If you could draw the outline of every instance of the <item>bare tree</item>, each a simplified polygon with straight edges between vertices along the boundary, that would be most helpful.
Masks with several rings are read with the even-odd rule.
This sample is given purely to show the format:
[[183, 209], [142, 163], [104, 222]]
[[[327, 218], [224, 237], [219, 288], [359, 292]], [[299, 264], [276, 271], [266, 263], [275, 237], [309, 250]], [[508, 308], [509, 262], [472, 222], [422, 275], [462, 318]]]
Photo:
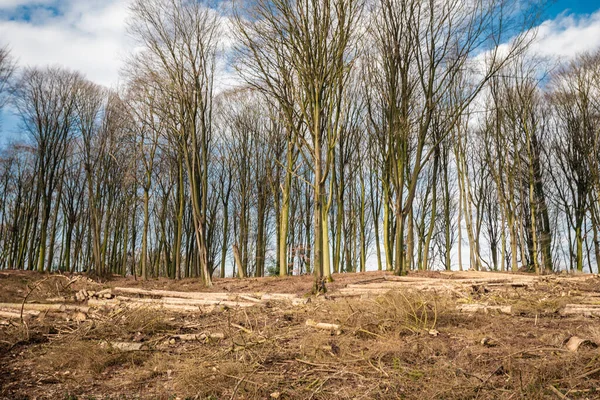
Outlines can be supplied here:
[[[377, 2], [371, 12], [373, 19], [371, 34], [378, 53], [370, 76], [380, 92], [379, 103], [384, 110], [375, 121], [390, 139], [385, 148], [390, 177], [393, 183], [394, 211], [396, 217], [395, 250], [396, 274], [405, 273], [405, 227], [408, 215], [412, 212], [414, 199], [421, 172], [432, 156], [444, 136], [436, 138], [431, 135], [433, 121], [440, 112], [439, 128], [448, 135], [458, 125], [465, 112], [483, 89], [487, 81], [496, 74], [505, 63], [522, 52], [531, 39], [528, 32], [513, 39], [507, 49], [499, 50], [497, 46], [506, 39], [515, 21], [509, 21], [513, 3], [493, 0], [466, 2], [458, 0], [441, 3], [433, 2], [382, 0]], [[464, 81], [460, 91], [455, 93], [452, 107], [447, 106], [451, 91], [468, 70], [472, 72], [470, 81]], [[525, 12], [521, 24], [529, 28], [535, 22], [531, 14]], [[484, 57], [476, 59], [474, 54], [486, 50]]]
[[[22, 74], [16, 88], [16, 106], [24, 128], [29, 134], [36, 146], [37, 152], [37, 194], [39, 201], [41, 222], [40, 227], [39, 250], [37, 258], [37, 269], [43, 272], [46, 259], [47, 237], [49, 230], [49, 224], [55, 191], [61, 181], [60, 173], [65, 161], [68, 140], [73, 133], [75, 102], [75, 97], [77, 86], [82, 79], [79, 74], [57, 68], [37, 69], [28, 68]], [[47, 269], [49, 269], [51, 261], [49, 259]]]
[[[252, 16], [251, 22], [243, 22], [239, 16], [238, 21], [245, 53], [252, 58], [255, 66], [254, 77], [266, 84], [288, 113], [288, 123], [290, 127], [301, 124], [301, 132], [307, 134], [299, 136], [302, 146], [311, 160], [309, 164], [313, 172], [314, 210], [314, 237], [313, 262], [315, 278], [315, 291], [324, 290], [323, 278], [330, 276], [329, 263], [324, 260], [328, 253], [328, 238], [324, 238], [323, 224], [328, 220], [326, 194], [326, 184], [330, 169], [331, 152], [337, 140], [341, 110], [339, 106], [351, 63], [355, 57], [352, 41], [354, 29], [361, 12], [361, 3], [356, 0], [315, 0], [305, 1], [283, 0], [260, 0], [250, 4], [248, 13]], [[276, 61], [266, 64], [262, 62], [263, 48], [273, 52], [264, 59]], [[284, 86], [273, 83], [280, 77], [293, 84]], [[280, 63], [288, 63], [289, 68], [282, 77]], [[278, 46], [281, 51], [273, 51]]]
[[10, 87], [11, 79], [16, 69], [16, 64], [11, 56], [10, 52], [8, 47], [0, 47], [0, 110], [5, 106], [8, 99], [7, 92]]
[[597, 55], [583, 55], [557, 72], [553, 80], [553, 87], [550, 96], [556, 120], [556, 132], [554, 144], [554, 153], [559, 175], [565, 178], [555, 177], [555, 183], [566, 185], [567, 191], [561, 195], [567, 216], [568, 224], [574, 231], [575, 236], [574, 257], [577, 270], [582, 272], [584, 263], [584, 242], [587, 236], [584, 227], [589, 210], [594, 217], [594, 209], [590, 203], [592, 190], [598, 192], [598, 142], [600, 127], [600, 111], [598, 105], [598, 74], [600, 63]]
[[219, 21], [216, 13], [199, 2], [184, 0], [137, 0], [131, 5], [132, 17], [129, 24], [129, 30], [134, 38], [143, 46], [143, 51], [132, 60], [132, 68], [144, 71], [153, 81], [157, 89], [161, 91], [165, 100], [158, 117], [166, 121], [168, 131], [180, 148], [187, 170], [193, 216], [195, 235], [203, 281], [208, 286], [212, 286], [212, 278], [209, 273], [206, 231], [208, 204], [208, 167], [212, 127], [213, 94], [215, 59], [217, 50]]

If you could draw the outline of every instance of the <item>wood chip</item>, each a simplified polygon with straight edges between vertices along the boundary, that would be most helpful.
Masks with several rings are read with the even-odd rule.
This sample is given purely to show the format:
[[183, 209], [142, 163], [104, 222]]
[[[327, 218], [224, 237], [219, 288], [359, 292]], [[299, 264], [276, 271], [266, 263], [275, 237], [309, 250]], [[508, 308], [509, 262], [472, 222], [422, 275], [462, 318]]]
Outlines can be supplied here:
[[573, 336], [566, 340], [564, 345], [566, 349], [572, 352], [578, 352], [580, 348], [597, 348], [598, 346], [596, 343], [588, 339], [583, 339], [576, 336]]

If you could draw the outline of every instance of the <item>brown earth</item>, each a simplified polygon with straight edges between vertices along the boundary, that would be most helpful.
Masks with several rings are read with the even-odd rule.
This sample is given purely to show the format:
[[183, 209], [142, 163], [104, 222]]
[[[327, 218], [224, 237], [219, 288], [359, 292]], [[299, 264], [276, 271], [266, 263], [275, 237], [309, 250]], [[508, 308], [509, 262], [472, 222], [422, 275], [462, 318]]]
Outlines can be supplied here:
[[[24, 318], [0, 318], [0, 399], [11, 399], [459, 399], [600, 399], [600, 322], [594, 311], [564, 315], [570, 304], [592, 308], [600, 305], [600, 278], [593, 276], [541, 276], [477, 273], [413, 273], [401, 280], [383, 272], [336, 275], [325, 296], [309, 297], [313, 277], [302, 277], [216, 280], [213, 289], [203, 288], [200, 280], [153, 280], [145, 282], [119, 278], [100, 283], [87, 278], [0, 270], [0, 303], [57, 304], [80, 307], [84, 311], [62, 310]], [[297, 305], [287, 301], [259, 301], [252, 307], [217, 306], [185, 312], [131, 306], [125, 298], [118, 305], [91, 307], [74, 299], [74, 294], [115, 288], [246, 294], [267, 293], [289, 293], [309, 302]], [[161, 297], [153, 293], [131, 297], [131, 301], [160, 301]], [[580, 347], [569, 350], [567, 344], [573, 335], [585, 340]], [[323, 330], [310, 321], [339, 325]], [[461, 312], [463, 305], [479, 307], [479, 311]]]

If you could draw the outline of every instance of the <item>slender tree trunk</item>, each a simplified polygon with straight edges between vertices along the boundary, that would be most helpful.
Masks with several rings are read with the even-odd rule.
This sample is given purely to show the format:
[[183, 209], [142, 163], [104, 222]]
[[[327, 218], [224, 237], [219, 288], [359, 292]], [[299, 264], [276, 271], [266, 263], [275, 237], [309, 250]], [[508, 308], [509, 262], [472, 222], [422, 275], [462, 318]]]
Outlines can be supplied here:
[[393, 254], [393, 247], [390, 233], [392, 230], [391, 222], [390, 201], [390, 193], [389, 184], [383, 181], [383, 219], [384, 223], [383, 232], [384, 236], [383, 240], [384, 244], [384, 249], [386, 260], [386, 271], [394, 271]]
[[142, 235], [142, 239], [141, 264], [141, 276], [143, 280], [147, 280], [147, 249], [149, 221], [149, 189], [144, 188], [144, 223]]
[[227, 249], [228, 245], [227, 240], [229, 234], [228, 229], [229, 231], [229, 215], [228, 208], [226, 204], [224, 204], [223, 214], [223, 240], [221, 252], [220, 276], [220, 278], [225, 278], [225, 267], [226, 263]]
[[437, 213], [437, 177], [439, 161], [439, 157], [436, 156], [434, 159], [433, 175], [433, 179], [432, 186], [433, 184], [432, 195], [432, 206], [431, 213], [430, 222], [428, 230], [425, 241], [423, 252], [423, 270], [429, 270], [429, 260], [430, 246], [434, 231], [436, 223]]

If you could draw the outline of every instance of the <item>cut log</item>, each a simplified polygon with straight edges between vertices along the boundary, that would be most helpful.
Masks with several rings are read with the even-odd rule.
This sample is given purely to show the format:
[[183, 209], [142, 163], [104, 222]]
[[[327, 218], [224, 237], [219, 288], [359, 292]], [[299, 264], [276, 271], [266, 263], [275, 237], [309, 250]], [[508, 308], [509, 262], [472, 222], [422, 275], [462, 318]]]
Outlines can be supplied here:
[[143, 349], [144, 345], [143, 343], [118, 342], [108, 342], [104, 341], [100, 343], [100, 346], [104, 348], [110, 348], [117, 349], [121, 351], [139, 351]]
[[402, 277], [393, 275], [387, 275], [382, 278], [382, 279], [386, 281], [393, 282], [413, 283], [418, 282], [424, 282], [439, 281], [440, 279], [417, 277], [406, 276]]
[[0, 309], [5, 309], [18, 310], [20, 311], [23, 306], [23, 310], [33, 310], [45, 312], [46, 311], [61, 312], [67, 309], [65, 305], [61, 304], [47, 304], [27, 303], [23, 305], [22, 303], [0, 303]]
[[336, 292], [338, 293], [326, 294], [325, 297], [327, 299], [348, 298], [356, 298], [361, 297], [364, 295], [361, 293], [350, 293]]
[[[11, 319], [19, 319], [22, 317], [21, 316], [20, 312], [14, 311], [8, 311], [0, 310], [0, 318]], [[30, 318], [38, 316], [40, 313], [40, 311], [27, 310], [23, 312], [23, 318]]]
[[571, 304], [568, 304], [560, 313], [565, 316], [574, 315], [579, 315], [589, 317], [600, 317], [600, 305]]
[[66, 300], [66, 298], [61, 296], [62, 297], [59, 297], [49, 298], [45, 300], [51, 303], [64, 303]]
[[262, 301], [263, 300], [247, 295], [243, 295], [241, 294], [237, 296], [239, 299], [248, 301], [256, 303], [261, 303]]
[[489, 305], [473, 303], [474, 304], [463, 304], [456, 307], [460, 312], [476, 313], [480, 312], [487, 313], [493, 311], [499, 312], [505, 314], [512, 314], [512, 306], [489, 306]]
[[245, 307], [256, 304], [260, 302], [273, 301], [290, 301], [294, 305], [298, 305], [305, 304], [309, 300], [293, 294], [285, 293], [257, 293], [253, 294], [247, 293], [234, 293], [202, 292], [186, 292], [159, 290], [148, 290], [136, 288], [113, 288], [114, 292], [130, 295], [138, 295], [156, 298], [181, 299], [191, 299], [205, 302], [206, 305], [222, 305], [230, 307], [240, 306]]
[[[70, 311], [88, 313], [89, 311], [89, 307], [70, 304], [47, 304], [27, 303], [23, 306], [24, 314], [27, 313], [38, 316], [40, 312], [48, 312], [57, 313], [59, 312]], [[20, 313], [22, 305], [21, 303], [0, 303], [0, 309], [11, 310], [15, 310]]]
[[160, 305], [175, 305], [200, 306], [215, 306], [219, 305], [232, 308], [239, 307], [250, 307], [255, 305], [255, 303], [223, 300], [192, 299], [172, 298], [166, 297], [158, 299], [134, 298], [121, 296], [117, 296], [116, 299], [123, 302], [132, 303], [157, 304]]
[[66, 311], [73, 311], [77, 312], [88, 313], [90, 309], [90, 307], [86, 306], [82, 306], [70, 304], [63, 304], [65, 312]]
[[319, 329], [330, 331], [338, 335], [342, 334], [341, 333], [341, 326], [337, 324], [336, 324], [317, 322], [311, 319], [308, 319], [305, 324], [307, 326]]
[[289, 294], [276, 293], [272, 294], [264, 294], [260, 297], [262, 301], [282, 301], [291, 302], [292, 305], [296, 306], [306, 304], [309, 302], [309, 299], [300, 297], [294, 294]]
[[294, 300], [299, 299], [298, 295], [286, 293], [263, 293], [265, 294], [261, 294], [261, 299], [264, 300]]
[[179, 312], [188, 313], [193, 312], [212, 311], [215, 306], [207, 306], [179, 304], [157, 303], [147, 302], [152, 299], [135, 299], [135, 301], [121, 301], [118, 299], [109, 300], [91, 299], [88, 301], [88, 305], [95, 308], [114, 308], [121, 306], [134, 309], [163, 310], [167, 310], [175, 312]]
[[89, 299], [87, 303], [89, 307], [99, 308], [101, 307], [112, 308], [116, 307], [120, 304], [119, 300], [115, 299], [110, 300], [104, 299]]
[[203, 341], [207, 339], [213, 339], [217, 340], [224, 339], [225, 337], [224, 333], [217, 332], [213, 333], [208, 333], [186, 334], [174, 335], [170, 338], [177, 339], [183, 341]]
[[96, 297], [102, 297], [107, 294], [112, 294], [112, 290], [109, 288], [107, 289], [103, 289], [96, 293]]
[[204, 306], [211, 305], [219, 305], [232, 308], [239, 307], [250, 307], [256, 305], [255, 303], [251, 302], [234, 301], [226, 300], [197, 299], [186, 299], [165, 297], [161, 299], [163, 303], [174, 304], [179, 304], [200, 305]]
[[206, 300], [233, 300], [236, 295], [229, 293], [197, 292], [184, 292], [161, 290], [148, 290], [136, 288], [120, 288], [118, 287], [113, 289], [114, 292], [126, 294], [134, 294], [144, 296], [160, 297], [179, 298]]
[[167, 304], [154, 304], [156, 305], [149, 304], [133, 303], [127, 306], [131, 308], [136, 308], [158, 310], [166, 310], [174, 312], [186, 313], [190, 313], [207, 312], [214, 310], [214, 306], [195, 306], [189, 305]]
[[353, 297], [353, 296], [362, 295], [373, 295], [371, 296], [381, 295], [389, 293], [392, 289], [379, 289], [357, 288], [344, 288], [339, 291], [342, 294], [347, 294]]

